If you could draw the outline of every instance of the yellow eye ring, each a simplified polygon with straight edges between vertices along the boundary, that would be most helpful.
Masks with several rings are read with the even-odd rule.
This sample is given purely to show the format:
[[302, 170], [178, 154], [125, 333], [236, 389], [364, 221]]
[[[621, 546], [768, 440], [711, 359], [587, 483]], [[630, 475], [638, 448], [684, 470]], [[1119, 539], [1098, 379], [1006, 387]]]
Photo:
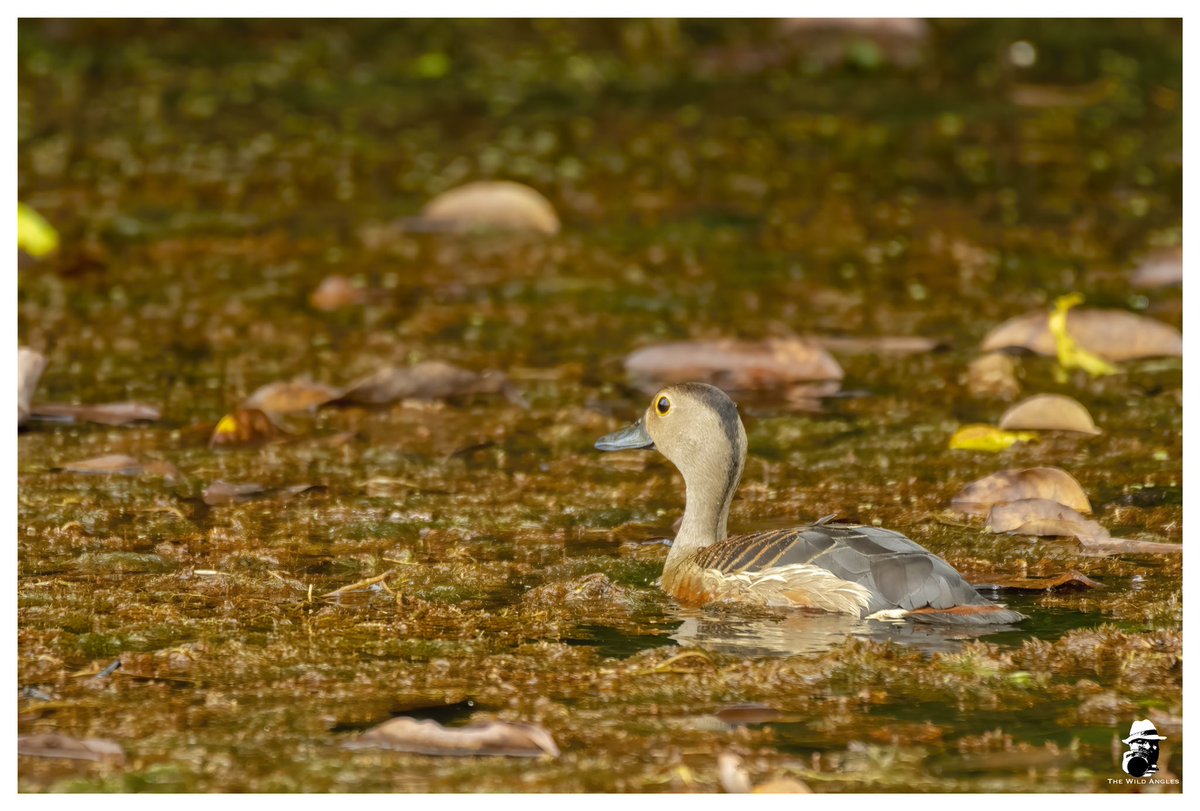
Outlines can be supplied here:
[[672, 401], [665, 395], [657, 398], [654, 407], [656, 412], [660, 417], [664, 417], [668, 415], [672, 408]]

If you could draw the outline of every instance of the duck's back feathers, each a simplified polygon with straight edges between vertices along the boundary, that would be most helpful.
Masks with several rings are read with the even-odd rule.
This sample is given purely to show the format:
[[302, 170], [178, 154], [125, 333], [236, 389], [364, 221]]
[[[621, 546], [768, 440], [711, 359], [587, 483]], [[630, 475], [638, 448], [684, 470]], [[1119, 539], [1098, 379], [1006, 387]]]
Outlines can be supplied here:
[[[912, 540], [896, 532], [873, 527], [820, 522], [815, 525], [732, 537], [699, 551], [690, 561], [696, 568], [709, 572], [708, 583], [729, 579], [729, 584], [752, 589], [770, 588], [773, 603], [779, 593], [795, 605], [820, 604], [810, 595], [813, 589], [839, 588], [857, 593], [862, 617], [882, 612], [902, 612], [916, 620], [935, 622], [1015, 622], [1024, 617], [986, 600], [949, 565]], [[790, 593], [785, 581], [795, 581]], [[953, 615], [945, 613], [958, 608]]]

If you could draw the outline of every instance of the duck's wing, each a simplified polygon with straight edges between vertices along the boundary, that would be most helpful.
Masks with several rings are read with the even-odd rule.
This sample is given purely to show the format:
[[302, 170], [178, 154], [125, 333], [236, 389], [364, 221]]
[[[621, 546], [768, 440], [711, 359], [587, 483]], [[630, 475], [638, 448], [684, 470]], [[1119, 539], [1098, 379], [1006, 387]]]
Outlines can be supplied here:
[[[819, 523], [815, 525], [733, 537], [704, 549], [696, 555], [695, 563], [705, 570], [715, 570], [728, 577], [753, 578], [754, 582], [800, 581], [813, 574], [831, 574], [836, 580], [806, 579], [814, 584], [805, 588], [837, 587], [839, 581], [859, 586], [867, 600], [863, 616], [893, 609], [930, 614], [958, 608], [957, 615], [979, 614], [968, 606], [996, 606], [977, 592], [954, 568], [915, 542], [895, 531], [865, 526]], [[1010, 610], [1007, 617], [990, 617], [987, 622], [1012, 622], [1023, 618]]]

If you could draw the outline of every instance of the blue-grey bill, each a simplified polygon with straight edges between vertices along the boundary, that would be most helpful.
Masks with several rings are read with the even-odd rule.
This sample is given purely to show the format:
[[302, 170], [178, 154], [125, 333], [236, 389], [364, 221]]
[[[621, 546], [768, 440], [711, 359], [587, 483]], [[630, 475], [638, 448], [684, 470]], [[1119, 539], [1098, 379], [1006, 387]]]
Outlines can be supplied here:
[[639, 421], [621, 430], [605, 436], [595, 441], [595, 448], [604, 451], [615, 451], [641, 449], [655, 449], [654, 442], [644, 428], [643, 421]]

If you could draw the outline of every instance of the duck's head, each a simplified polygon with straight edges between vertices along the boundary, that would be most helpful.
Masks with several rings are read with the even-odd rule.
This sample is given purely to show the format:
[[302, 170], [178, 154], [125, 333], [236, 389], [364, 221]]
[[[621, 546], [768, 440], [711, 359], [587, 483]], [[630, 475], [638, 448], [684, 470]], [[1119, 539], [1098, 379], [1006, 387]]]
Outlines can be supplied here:
[[720, 490], [735, 487], [743, 466], [746, 450], [746, 435], [735, 404], [723, 391], [711, 385], [693, 382], [666, 386], [655, 394], [641, 419], [624, 429], [600, 438], [594, 446], [601, 451], [657, 449], [680, 469], [690, 486], [701, 479], [714, 479]]

